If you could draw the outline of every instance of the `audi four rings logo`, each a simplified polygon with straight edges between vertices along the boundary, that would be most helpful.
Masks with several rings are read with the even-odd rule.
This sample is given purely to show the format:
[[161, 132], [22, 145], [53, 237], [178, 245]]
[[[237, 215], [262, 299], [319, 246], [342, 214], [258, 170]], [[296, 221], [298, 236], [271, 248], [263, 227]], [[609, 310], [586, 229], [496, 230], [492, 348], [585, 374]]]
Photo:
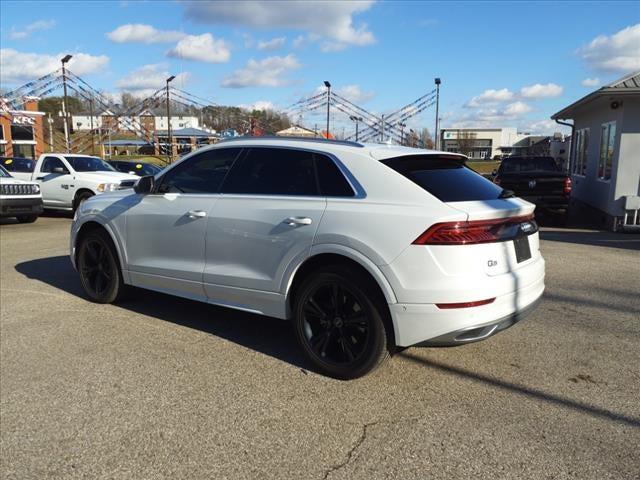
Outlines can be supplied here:
[[530, 180], [528, 183], [529, 188], [535, 188], [536, 184], [536, 180]]

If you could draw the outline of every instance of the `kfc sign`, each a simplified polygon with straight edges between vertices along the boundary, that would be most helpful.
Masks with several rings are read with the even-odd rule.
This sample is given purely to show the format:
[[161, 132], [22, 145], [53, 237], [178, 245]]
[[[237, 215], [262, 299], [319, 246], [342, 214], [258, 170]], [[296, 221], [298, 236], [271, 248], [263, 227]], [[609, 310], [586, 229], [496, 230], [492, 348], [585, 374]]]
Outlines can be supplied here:
[[32, 116], [21, 114], [17, 115], [13, 115], [12, 122], [15, 125], [31, 125], [31, 126], [35, 125], [35, 118]]

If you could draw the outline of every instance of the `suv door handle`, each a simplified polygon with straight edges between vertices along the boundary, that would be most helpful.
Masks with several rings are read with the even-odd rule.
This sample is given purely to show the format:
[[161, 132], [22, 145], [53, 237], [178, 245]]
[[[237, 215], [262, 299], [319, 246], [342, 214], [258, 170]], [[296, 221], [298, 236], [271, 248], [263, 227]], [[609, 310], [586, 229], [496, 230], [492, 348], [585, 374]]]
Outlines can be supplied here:
[[312, 219], [308, 217], [289, 217], [283, 222], [291, 226], [302, 225], [311, 225], [312, 223]]
[[188, 217], [194, 219], [207, 217], [207, 213], [205, 211], [199, 210], [192, 210], [187, 212]]

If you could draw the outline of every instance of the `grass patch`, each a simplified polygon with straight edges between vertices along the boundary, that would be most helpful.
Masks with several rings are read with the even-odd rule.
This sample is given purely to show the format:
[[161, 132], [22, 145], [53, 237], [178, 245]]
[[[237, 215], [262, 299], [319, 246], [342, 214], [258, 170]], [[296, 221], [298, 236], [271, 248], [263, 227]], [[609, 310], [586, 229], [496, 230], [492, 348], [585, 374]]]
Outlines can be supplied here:
[[470, 168], [481, 174], [491, 174], [493, 171], [498, 169], [500, 162], [496, 161], [470, 161], [466, 163]]

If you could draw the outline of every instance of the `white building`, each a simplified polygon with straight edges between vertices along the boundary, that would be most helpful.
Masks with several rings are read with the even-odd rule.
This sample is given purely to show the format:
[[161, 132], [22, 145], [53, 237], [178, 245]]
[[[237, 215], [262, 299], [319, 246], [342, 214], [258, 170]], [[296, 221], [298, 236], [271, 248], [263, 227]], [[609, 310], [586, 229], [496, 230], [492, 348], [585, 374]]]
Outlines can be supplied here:
[[443, 128], [441, 131], [441, 146], [442, 150], [452, 152], [463, 153], [473, 159], [490, 159], [502, 154], [501, 147], [510, 147], [527, 135], [517, 133], [517, 128]]
[[570, 166], [573, 183], [571, 208], [575, 215], [588, 218], [590, 222], [610, 228], [640, 229], [640, 70], [600, 88], [554, 114], [551, 118], [557, 121], [573, 119]]
[[[142, 128], [160, 130], [167, 130], [167, 116], [156, 116], [149, 112], [142, 112], [138, 115], [132, 116], [117, 116], [108, 110], [99, 114], [93, 116], [93, 129], [110, 128], [114, 131], [122, 131], [135, 130]], [[200, 128], [199, 118], [194, 116], [177, 116], [171, 116], [171, 126], [172, 130], [176, 130], [186, 128]], [[72, 115], [72, 125], [75, 130], [84, 131], [90, 131], [92, 123], [90, 114], [85, 113], [77, 115]], [[145, 117], [153, 117], [153, 123], [150, 123]], [[117, 127], [115, 127], [116, 123], [117, 118]]]

